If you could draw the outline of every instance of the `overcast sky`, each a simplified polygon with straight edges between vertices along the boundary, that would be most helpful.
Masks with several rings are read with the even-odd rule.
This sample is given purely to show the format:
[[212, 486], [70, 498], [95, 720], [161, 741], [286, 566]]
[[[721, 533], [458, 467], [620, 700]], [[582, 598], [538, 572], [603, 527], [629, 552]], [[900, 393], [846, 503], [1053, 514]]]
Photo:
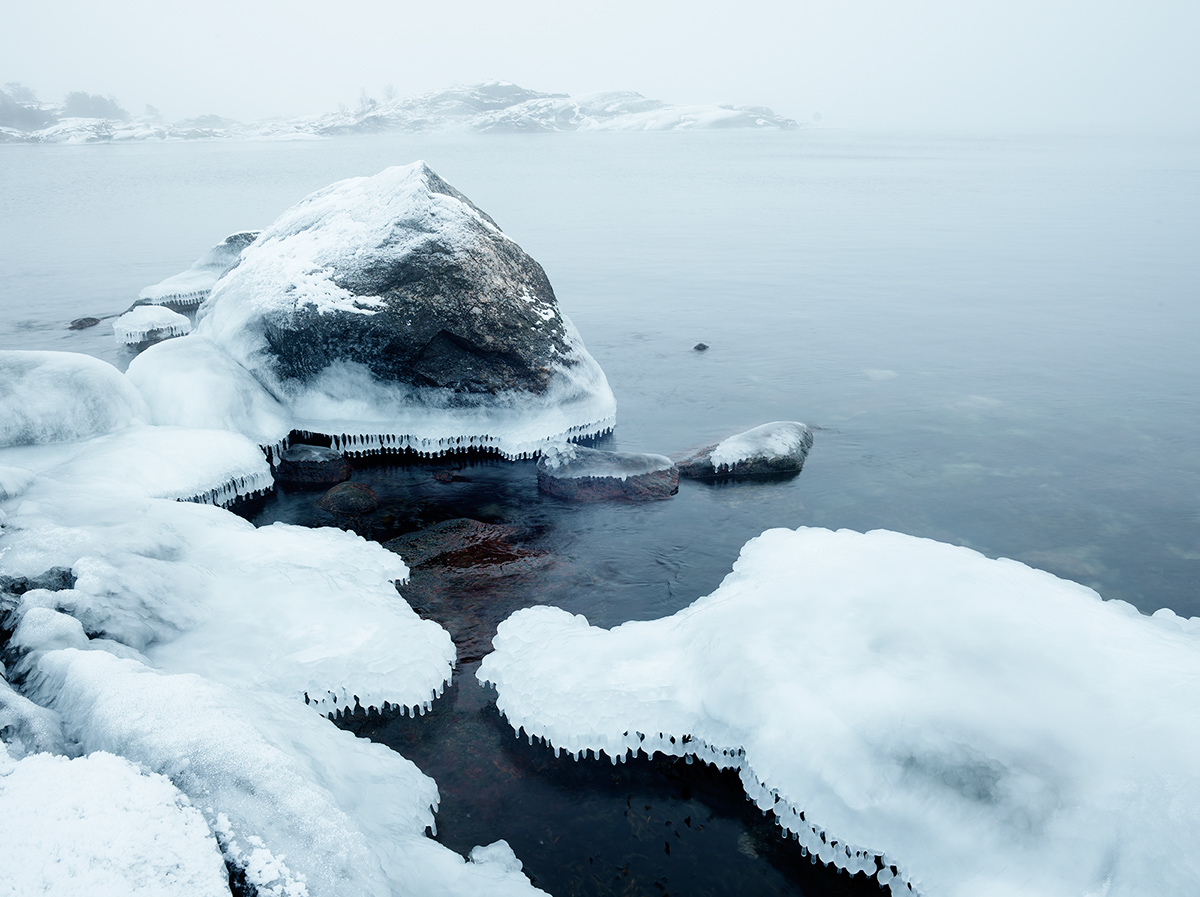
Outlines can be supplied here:
[[1200, 130], [1200, 0], [792, 0], [788, 2], [654, 2], [650, 0], [573, 3], [568, 0], [431, 0], [417, 4], [401, 0], [168, 2], [164, 0], [42, 0], [6, 5], [0, 37], [0, 82], [20, 81], [51, 101], [74, 89], [114, 96], [133, 113], [152, 103], [171, 119], [212, 112], [243, 119], [333, 111], [340, 103], [355, 106], [362, 88], [377, 98], [389, 82], [402, 95], [496, 77], [534, 89], [574, 94], [603, 89], [627, 89], [665, 100], [765, 105], [801, 121], [820, 113], [827, 124], [852, 127], [985, 128], [1028, 130]]

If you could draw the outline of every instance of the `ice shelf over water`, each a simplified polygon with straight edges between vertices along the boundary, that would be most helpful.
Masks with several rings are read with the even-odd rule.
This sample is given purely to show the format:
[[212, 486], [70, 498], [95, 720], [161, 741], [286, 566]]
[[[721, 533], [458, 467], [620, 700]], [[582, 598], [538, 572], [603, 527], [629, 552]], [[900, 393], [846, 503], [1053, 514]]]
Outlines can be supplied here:
[[193, 308], [199, 305], [206, 299], [219, 278], [238, 264], [243, 250], [252, 243], [257, 236], [256, 231], [243, 231], [231, 235], [208, 251], [187, 270], [140, 290], [139, 301], [153, 305], [164, 305], [179, 308]]
[[152, 340], [160, 340], [185, 335], [191, 332], [192, 326], [190, 320], [185, 316], [162, 306], [144, 305], [138, 306], [123, 314], [114, 323], [114, 335], [117, 342], [122, 345], [133, 346]]
[[1148, 618], [1121, 601], [1104, 601], [1092, 590], [1009, 560], [991, 560], [971, 550], [885, 531], [858, 532], [802, 528], [768, 531], [748, 543], [719, 589], [669, 618], [601, 630], [563, 611], [545, 606], [518, 611], [503, 623], [477, 675], [498, 688], [498, 705], [514, 727], [576, 755], [591, 751], [622, 759], [630, 750], [686, 755], [739, 770], [748, 795], [822, 861], [933, 897], [1191, 894], [1200, 875], [1200, 618], [1181, 619], [1165, 609]]

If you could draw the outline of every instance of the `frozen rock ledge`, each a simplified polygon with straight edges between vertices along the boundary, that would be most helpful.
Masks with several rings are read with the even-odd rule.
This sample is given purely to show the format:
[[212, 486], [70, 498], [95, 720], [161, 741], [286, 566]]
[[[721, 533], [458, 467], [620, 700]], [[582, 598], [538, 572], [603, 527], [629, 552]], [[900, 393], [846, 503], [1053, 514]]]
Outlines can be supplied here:
[[719, 589], [669, 618], [600, 630], [561, 610], [543, 606], [519, 611], [503, 623], [477, 675], [498, 688], [498, 706], [514, 727], [577, 755], [602, 751], [616, 762], [632, 751], [692, 756], [739, 771], [749, 797], [824, 863], [873, 876], [881, 884], [941, 897], [1183, 894], [1193, 892], [1200, 867], [1200, 757], [1195, 750], [1200, 727], [1200, 619], [1181, 620], [1166, 610], [1147, 618], [1122, 601], [1103, 601], [1092, 590], [1009, 560], [992, 560], [967, 549], [885, 531], [862, 532], [773, 529], [750, 541]]

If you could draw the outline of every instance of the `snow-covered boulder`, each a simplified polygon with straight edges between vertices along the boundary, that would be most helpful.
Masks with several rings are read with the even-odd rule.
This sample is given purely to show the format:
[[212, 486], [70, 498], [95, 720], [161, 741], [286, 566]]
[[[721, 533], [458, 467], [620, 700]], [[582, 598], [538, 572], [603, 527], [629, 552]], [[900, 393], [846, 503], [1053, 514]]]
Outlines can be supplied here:
[[339, 437], [335, 448], [350, 453], [411, 449], [432, 453], [487, 446], [511, 457], [533, 454], [544, 440], [600, 433], [614, 426], [615, 402], [605, 376], [562, 311], [543, 270], [482, 211], [420, 162], [371, 177], [345, 180], [313, 194], [286, 212], [243, 252], [240, 264], [220, 280], [200, 312], [195, 335], [143, 354], [137, 372], [138, 383], [150, 383], [155, 416], [170, 416], [171, 394], [151, 384], [185, 379], [186, 350], [172, 348], [201, 336], [219, 347], [291, 411], [294, 428]]
[[231, 235], [208, 251], [187, 270], [141, 290], [138, 304], [164, 305], [176, 308], [193, 308], [203, 303], [219, 278], [238, 264], [242, 251], [254, 241], [259, 233], [255, 231], [243, 231]]
[[636, 750], [684, 755], [739, 769], [748, 795], [822, 861], [933, 897], [1191, 894], [1200, 868], [1200, 619], [1181, 620], [1166, 610], [1147, 618], [1122, 601], [1104, 601], [1092, 590], [1009, 560], [992, 560], [967, 549], [885, 531], [865, 533], [802, 528], [769, 531], [750, 541], [719, 589], [671, 617], [601, 630], [564, 611], [544, 606], [520, 610], [503, 623], [477, 675], [498, 687], [498, 705], [513, 726], [569, 752], [602, 751], [615, 759]]
[[146, 404], [138, 392], [114, 366], [83, 354], [61, 352], [0, 350], [0, 447], [79, 441], [127, 426], [135, 420], [149, 417]]
[[779, 474], [792, 474], [800, 472], [813, 441], [813, 434], [807, 426], [798, 422], [777, 421], [758, 426], [700, 450], [678, 464], [680, 476], [698, 478], [740, 477]]
[[134, 346], [145, 343], [155, 343], [169, 338], [186, 335], [191, 332], [192, 326], [188, 318], [163, 306], [147, 305], [137, 306], [120, 316], [113, 324], [115, 340], [121, 345]]
[[678, 470], [665, 455], [601, 451], [570, 443], [550, 444], [542, 450], [537, 467], [539, 490], [560, 498], [578, 501], [627, 500], [643, 501], [669, 498], [678, 492]]

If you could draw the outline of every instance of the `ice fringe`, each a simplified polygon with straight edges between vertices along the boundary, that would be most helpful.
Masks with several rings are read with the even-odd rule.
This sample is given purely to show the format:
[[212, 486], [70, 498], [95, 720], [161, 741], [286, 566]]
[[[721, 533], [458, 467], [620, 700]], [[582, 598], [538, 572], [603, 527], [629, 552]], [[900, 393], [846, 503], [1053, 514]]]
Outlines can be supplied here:
[[270, 491], [274, 484], [269, 472], [254, 472], [247, 475], [233, 478], [209, 490], [186, 497], [179, 496], [177, 500], [228, 508], [239, 500], [259, 497]]
[[136, 307], [121, 315], [113, 324], [115, 339], [119, 344], [133, 346], [152, 340], [159, 340], [186, 335], [192, 331], [192, 324], [186, 316], [161, 306], [146, 305]]

